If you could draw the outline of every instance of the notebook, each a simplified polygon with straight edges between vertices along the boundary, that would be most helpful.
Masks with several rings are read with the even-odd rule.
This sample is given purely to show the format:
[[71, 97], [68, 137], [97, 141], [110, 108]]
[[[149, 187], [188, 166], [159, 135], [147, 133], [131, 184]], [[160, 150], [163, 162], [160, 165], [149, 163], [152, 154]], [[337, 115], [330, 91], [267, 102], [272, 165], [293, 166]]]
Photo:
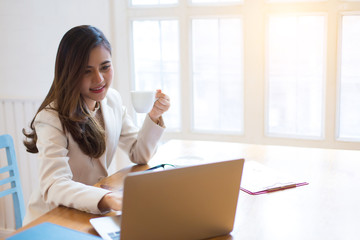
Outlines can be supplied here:
[[[232, 160], [205, 164], [171, 169], [153, 172], [148, 171], [131, 173], [124, 179], [124, 186], [123, 207], [121, 216], [93, 218], [89, 221], [104, 239], [119, 239], [119, 236], [111, 237], [104, 232], [105, 229], [120, 233], [120, 240], [155, 239], [186, 239], [186, 240], [207, 238], [229, 234], [233, 228], [242, 174], [244, 159]], [[112, 228], [117, 224], [121, 225], [120, 229]]]
[[22, 240], [26, 239], [39, 240], [50, 240], [48, 239], [55, 240], [73, 239], [92, 240], [102, 240], [97, 236], [81, 232], [68, 228], [55, 224], [49, 222], [45, 222], [25, 230], [14, 235], [6, 239], [9, 240]]
[[255, 161], [247, 161], [244, 166], [244, 168], [241, 185], [241, 190], [251, 195], [257, 195], [279, 191], [307, 185], [310, 183], [304, 182], [303, 179], [297, 177], [292, 175], [287, 174], [268, 167], [262, 164]]

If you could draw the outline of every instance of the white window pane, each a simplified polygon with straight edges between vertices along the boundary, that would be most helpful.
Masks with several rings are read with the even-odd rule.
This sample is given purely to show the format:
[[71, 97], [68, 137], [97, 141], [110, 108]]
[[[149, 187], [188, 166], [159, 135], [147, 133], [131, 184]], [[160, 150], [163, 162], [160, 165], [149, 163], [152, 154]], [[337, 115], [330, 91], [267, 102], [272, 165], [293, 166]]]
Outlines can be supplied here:
[[[178, 25], [178, 21], [174, 20], [147, 20], [143, 21], [133, 21], [133, 45], [134, 67], [134, 90], [151, 90], [162, 89], [164, 93], [170, 96], [171, 100], [171, 109], [163, 115], [166, 122], [167, 127], [171, 129], [180, 129], [180, 101], [179, 66], [179, 46]], [[142, 118], [139, 116], [139, 122], [142, 122]]]
[[243, 132], [243, 47], [242, 24], [241, 19], [230, 18], [228, 19], [197, 19], [192, 21], [192, 48], [193, 70], [193, 101], [194, 106], [193, 113], [195, 130], [218, 131]]
[[195, 4], [200, 4], [215, 3], [243, 3], [243, 0], [192, 0], [191, 2]]
[[135, 6], [139, 6], [144, 5], [144, 6], [153, 5], [165, 5], [174, 4], [178, 3], [178, 0], [131, 0], [131, 5]]
[[268, 0], [266, 1], [271, 3], [282, 2], [286, 2], [284, 3], [291, 2], [320, 2], [329, 1], [327, 0]]
[[268, 110], [267, 129], [268, 133], [275, 135], [285, 135], [293, 137], [303, 137], [318, 138], [322, 137], [323, 127], [324, 91], [324, 66], [325, 62], [324, 51], [325, 42], [324, 38], [325, 20], [323, 16], [290, 16], [288, 17], [270, 17], [269, 21], [268, 38], [268, 67], [267, 71], [268, 85]]
[[339, 136], [341, 139], [360, 140], [360, 16], [344, 16], [342, 24], [341, 69], [341, 74], [340, 103], [340, 115]]

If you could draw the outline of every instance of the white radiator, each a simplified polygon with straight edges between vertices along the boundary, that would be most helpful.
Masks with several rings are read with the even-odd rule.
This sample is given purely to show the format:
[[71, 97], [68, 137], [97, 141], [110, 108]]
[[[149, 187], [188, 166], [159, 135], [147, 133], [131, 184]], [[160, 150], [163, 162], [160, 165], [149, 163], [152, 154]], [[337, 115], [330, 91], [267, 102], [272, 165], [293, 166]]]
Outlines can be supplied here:
[[[29, 125], [41, 102], [40, 100], [0, 99], [0, 135], [5, 134], [9, 134], [13, 137], [15, 148], [17, 161], [18, 163], [24, 198], [25, 206], [27, 205], [31, 192], [38, 182], [38, 174], [36, 156], [35, 154], [26, 153], [25, 147], [22, 142], [24, 138], [22, 131], [23, 128], [29, 129]], [[10, 195], [0, 199], [0, 229], [15, 229], [12, 201], [12, 196]], [[7, 165], [5, 151], [0, 151], [0, 166]]]

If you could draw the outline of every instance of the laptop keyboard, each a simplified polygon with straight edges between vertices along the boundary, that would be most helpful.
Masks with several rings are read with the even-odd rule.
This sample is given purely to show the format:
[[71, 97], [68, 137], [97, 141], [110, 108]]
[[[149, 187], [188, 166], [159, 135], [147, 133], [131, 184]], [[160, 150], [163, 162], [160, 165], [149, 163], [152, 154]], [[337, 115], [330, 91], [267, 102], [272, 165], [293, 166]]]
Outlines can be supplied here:
[[114, 240], [119, 240], [120, 238], [120, 231], [118, 231], [116, 232], [108, 233], [109, 237]]

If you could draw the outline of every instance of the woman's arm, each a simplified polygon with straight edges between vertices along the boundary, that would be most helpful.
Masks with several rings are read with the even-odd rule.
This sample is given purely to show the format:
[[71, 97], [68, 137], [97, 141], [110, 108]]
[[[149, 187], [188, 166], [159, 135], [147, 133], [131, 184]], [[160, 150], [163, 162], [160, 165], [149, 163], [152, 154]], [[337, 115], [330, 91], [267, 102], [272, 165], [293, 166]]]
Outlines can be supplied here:
[[[54, 111], [45, 110], [39, 113], [35, 121], [35, 128], [38, 138], [37, 140], [39, 167], [40, 189], [43, 201], [48, 205], [55, 207], [61, 205], [74, 208], [91, 213], [101, 213], [98, 208], [98, 204], [103, 197], [110, 192], [110, 191], [79, 182], [73, 180], [74, 176], [71, 168], [69, 164], [69, 151], [68, 140], [63, 130], [59, 119]], [[85, 161], [91, 161], [87, 156], [80, 152], [78, 152], [76, 161], [86, 157]], [[82, 174], [91, 174], [91, 172], [82, 172]]]

